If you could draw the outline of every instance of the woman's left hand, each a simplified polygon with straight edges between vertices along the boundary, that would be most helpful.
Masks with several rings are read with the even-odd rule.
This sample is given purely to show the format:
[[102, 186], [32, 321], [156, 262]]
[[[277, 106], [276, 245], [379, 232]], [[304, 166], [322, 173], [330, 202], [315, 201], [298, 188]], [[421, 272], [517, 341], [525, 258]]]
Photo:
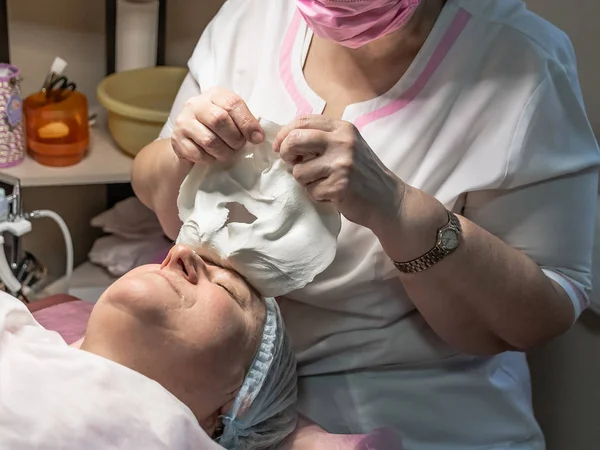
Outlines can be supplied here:
[[366, 143], [355, 126], [349, 122], [331, 119], [320, 115], [301, 116], [281, 129], [275, 140], [273, 147], [283, 160], [293, 165], [293, 175], [299, 183], [305, 186], [314, 200], [320, 202], [332, 202], [341, 214], [351, 221], [375, 231], [393, 222], [399, 214], [405, 189], [404, 183], [389, 170], [384, 165]]

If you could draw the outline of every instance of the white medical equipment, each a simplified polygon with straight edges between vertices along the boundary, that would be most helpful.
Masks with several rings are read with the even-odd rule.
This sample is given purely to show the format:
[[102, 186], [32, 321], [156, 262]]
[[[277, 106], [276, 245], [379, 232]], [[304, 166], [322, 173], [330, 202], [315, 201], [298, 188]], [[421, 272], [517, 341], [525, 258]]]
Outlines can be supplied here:
[[[73, 247], [71, 235], [65, 222], [57, 213], [47, 210], [39, 210], [28, 213], [22, 212], [20, 180], [5, 174], [0, 173], [0, 182], [10, 185], [13, 192], [8, 196], [4, 190], [0, 188], [0, 278], [9, 293], [16, 296], [29, 294], [29, 288], [21, 284], [12, 270], [16, 267], [19, 252], [14, 250], [19, 248], [21, 237], [31, 231], [32, 225], [30, 220], [34, 219], [49, 218], [56, 222], [64, 237], [66, 252], [66, 270], [65, 283], [68, 288], [73, 269]], [[10, 264], [4, 250], [5, 239], [3, 233], [7, 232], [13, 235], [13, 253]]]

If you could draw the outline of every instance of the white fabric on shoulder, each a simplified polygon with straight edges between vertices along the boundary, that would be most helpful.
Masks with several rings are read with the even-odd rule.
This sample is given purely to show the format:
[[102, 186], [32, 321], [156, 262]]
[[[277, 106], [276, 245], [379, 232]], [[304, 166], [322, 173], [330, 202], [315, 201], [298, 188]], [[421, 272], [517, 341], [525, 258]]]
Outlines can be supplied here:
[[[468, 193], [466, 200], [464, 216], [501, 239], [509, 245], [525, 253], [541, 267], [546, 275], [555, 281], [565, 289], [572, 301], [576, 317], [589, 305], [589, 297], [592, 285], [591, 274], [592, 261], [591, 250], [593, 245], [598, 176], [596, 169], [511, 190], [492, 190]], [[574, 216], [580, 220], [571, 220]]]
[[58, 334], [42, 328], [22, 303], [5, 293], [0, 293], [0, 388], [2, 395], [0, 406], [0, 448], [15, 450], [54, 450], [75, 449], [98, 450], [112, 449], [119, 450], [142, 449], [171, 450], [217, 450], [221, 448], [206, 435], [189, 409], [160, 385], [148, 378], [121, 365], [84, 351], [69, 347]]
[[[232, 90], [248, 103], [260, 78], [260, 70], [252, 70], [261, 67], [272, 69], [272, 59], [277, 57], [281, 49], [281, 41], [277, 38], [283, 35], [288, 25], [288, 21], [296, 8], [294, 1], [283, 0], [227, 0], [220, 9], [204, 31], [188, 62], [188, 66], [193, 77], [200, 85], [203, 91], [215, 86]], [[253, 111], [257, 116], [262, 113]], [[265, 99], [258, 99], [260, 104]], [[278, 121], [277, 116], [271, 119]]]
[[578, 172], [593, 167], [600, 165], [600, 152], [581, 97], [579, 86], [568, 73], [573, 71], [576, 64], [573, 59], [569, 71], [562, 65], [556, 62], [549, 62], [548, 73], [535, 90], [521, 114], [519, 123], [514, 135], [507, 170], [507, 175], [501, 187], [510, 189]]
[[[188, 63], [189, 71], [180, 88], [171, 109], [169, 117], [160, 134], [160, 139], [166, 139], [170, 138], [174, 128], [175, 121], [184, 108], [185, 102], [194, 97], [199, 95], [204, 91], [216, 84], [223, 84], [216, 81], [216, 77], [211, 75], [215, 72], [218, 65], [215, 60], [217, 56], [216, 46], [218, 41], [214, 36], [216, 29], [223, 26], [223, 20], [229, 20], [237, 5], [234, 5], [235, 1], [227, 0], [213, 19], [209, 23], [203, 32]], [[227, 35], [223, 34], [222, 38], [226, 39]]]
[[600, 163], [600, 152], [586, 113], [577, 78], [575, 56], [566, 36], [554, 50], [556, 55], [547, 62], [545, 75], [526, 103], [516, 129], [508, 158], [505, 177], [499, 189], [467, 193], [466, 216], [513, 247], [523, 251], [537, 263], [548, 277], [560, 285], [569, 296], [573, 304], [575, 319], [589, 306], [591, 287], [592, 252], [598, 180], [597, 168]]

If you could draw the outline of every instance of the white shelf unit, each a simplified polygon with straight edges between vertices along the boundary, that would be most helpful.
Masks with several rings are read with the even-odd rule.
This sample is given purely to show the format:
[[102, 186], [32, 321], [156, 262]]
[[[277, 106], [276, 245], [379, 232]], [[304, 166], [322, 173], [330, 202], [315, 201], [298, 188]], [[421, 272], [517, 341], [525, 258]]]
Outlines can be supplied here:
[[[0, 173], [4, 173], [20, 180], [21, 188], [30, 188], [56, 186], [71, 186], [97, 184], [103, 184], [126, 183], [130, 181], [133, 158], [129, 157], [118, 148], [106, 128], [102, 120], [97, 125], [90, 128], [90, 146], [86, 157], [78, 164], [66, 167], [50, 167], [39, 164], [28, 155], [22, 163], [11, 168], [0, 169]], [[102, 268], [87, 262], [74, 269], [68, 293], [86, 301], [95, 302], [99, 296], [115, 279]], [[66, 292], [65, 278], [53, 282], [34, 297], [39, 298]]]
[[[19, 179], [22, 187], [71, 186], [76, 185], [128, 183], [133, 161], [117, 148], [104, 126], [91, 129], [90, 149], [85, 159], [77, 165], [64, 168], [57, 168], [42, 166], [27, 156], [24, 162], [12, 168], [0, 169], [0, 173], [5, 173]], [[103, 269], [88, 262], [75, 269], [71, 281], [70, 293], [90, 301], [101, 290], [103, 290], [115, 280]], [[116, 58], [117, 0], [105, 0], [106, 52], [106, 71], [109, 75], [115, 72]], [[159, 15], [157, 47], [157, 66], [165, 65], [167, 12], [167, 0], [159, 0]], [[10, 62], [7, 0], [0, 0], [0, 59], [6, 62]], [[64, 292], [64, 279], [60, 279], [47, 287], [43, 292], [48, 294]]]
[[22, 187], [68, 186], [77, 185], [125, 183], [129, 182], [133, 159], [119, 150], [106, 129], [99, 125], [90, 129], [90, 147], [84, 160], [75, 165], [66, 167], [50, 167], [39, 164], [28, 155], [21, 164], [14, 167], [4, 169], [0, 169], [0, 172], [20, 179]]

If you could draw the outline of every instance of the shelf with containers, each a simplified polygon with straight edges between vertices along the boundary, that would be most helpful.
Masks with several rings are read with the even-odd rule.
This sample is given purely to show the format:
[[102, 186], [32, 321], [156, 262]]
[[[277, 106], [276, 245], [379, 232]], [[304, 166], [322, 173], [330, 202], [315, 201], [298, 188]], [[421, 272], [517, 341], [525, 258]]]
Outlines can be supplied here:
[[[6, 169], [0, 169], [0, 172], [21, 179], [21, 187], [63, 186], [87, 184], [108, 184], [109, 203], [115, 203], [110, 199], [124, 197], [129, 190], [130, 175], [132, 159], [124, 154], [119, 150], [106, 129], [104, 123], [100, 123], [97, 127], [91, 129], [90, 144], [87, 156], [83, 161], [75, 165], [62, 168], [48, 167], [41, 165], [28, 156], [20, 165]], [[116, 71], [116, 50], [117, 6], [118, 0], [105, 0], [105, 22], [106, 74], [110, 75]], [[9, 0], [0, 0], [0, 61], [10, 63], [10, 41], [8, 19]], [[165, 65], [166, 34], [167, 0], [159, 0], [158, 31], [156, 66]], [[56, 2], [56, 7], [60, 7], [60, 0]]]
[[41, 165], [29, 156], [20, 164], [10, 168], [0, 169], [2, 173], [9, 175], [20, 180], [22, 188], [53, 186], [69, 186], [91, 184], [110, 184], [129, 183], [133, 159], [118, 149], [104, 127], [90, 129], [90, 149], [87, 156], [78, 164], [66, 167], [54, 167]]
[[[90, 129], [90, 146], [86, 157], [78, 164], [66, 167], [50, 167], [41, 165], [28, 156], [21, 164], [10, 168], [0, 169], [0, 173], [9, 175], [20, 180], [24, 200], [31, 200], [31, 204], [42, 201], [45, 208], [47, 200], [57, 200], [68, 188], [72, 192], [92, 192], [94, 196], [89, 199], [95, 205], [99, 202], [96, 196], [97, 189], [105, 189], [106, 195], [103, 204], [105, 208], [132, 194], [129, 180], [133, 160], [119, 149], [110, 135], [105, 124], [105, 115], [101, 114], [97, 125]], [[84, 261], [80, 266], [75, 268], [70, 283], [71, 287], [70, 292], [88, 301], [94, 301], [96, 295], [112, 282], [113, 278], [102, 269]], [[116, 71], [117, 39], [117, 9], [118, 0], [105, 0], [105, 72], [108, 76]], [[94, 206], [66, 202], [62, 204], [68, 211], [70, 218], [77, 217], [72, 227], [79, 231], [73, 240], [81, 239], [80, 251], [88, 248], [89, 239], [94, 233], [88, 225]], [[11, 0], [0, 0], [0, 62], [11, 63], [8, 16]], [[158, 0], [159, 4], [156, 66], [165, 66], [167, 5], [167, 0]], [[57, 280], [53, 277], [47, 280], [51, 283], [40, 295], [64, 292], [64, 279]], [[31, 240], [37, 245], [49, 245], [43, 229], [38, 237]], [[57, 8], [61, 8], [61, 1], [57, 0], [53, 5]], [[63, 267], [62, 263], [55, 262], [56, 267]], [[36, 231], [34, 226], [34, 232], [24, 237], [29, 238]], [[83, 194], [74, 196], [81, 199]], [[63, 253], [60, 247], [56, 252]]]

